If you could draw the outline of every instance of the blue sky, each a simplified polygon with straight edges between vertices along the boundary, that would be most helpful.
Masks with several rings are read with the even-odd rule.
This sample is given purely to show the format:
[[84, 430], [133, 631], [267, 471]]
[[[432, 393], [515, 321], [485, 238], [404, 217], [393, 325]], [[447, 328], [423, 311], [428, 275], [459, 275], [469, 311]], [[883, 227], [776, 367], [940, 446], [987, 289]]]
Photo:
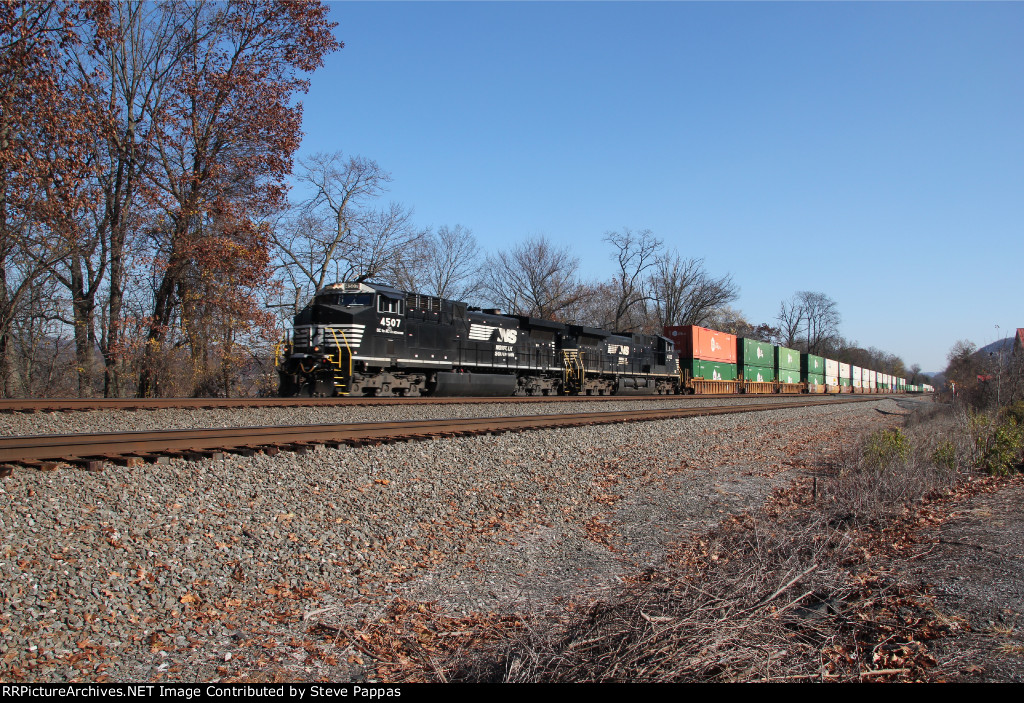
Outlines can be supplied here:
[[956, 339], [969, 338], [981, 346], [1024, 325], [1024, 33], [1024, 3], [332, 3], [330, 7], [345, 47], [314, 75], [305, 104], [303, 154], [338, 150], [374, 159], [394, 176], [388, 199], [414, 207], [420, 226], [464, 225], [491, 251], [540, 233], [575, 250], [586, 278], [606, 278], [613, 270], [603, 234], [618, 228], [648, 229], [688, 256], [703, 257], [711, 274], [732, 273], [742, 292], [736, 306], [754, 323], [774, 320], [780, 301], [799, 290], [822, 291], [840, 303], [843, 336], [898, 354], [930, 371], [945, 367], [945, 355]]

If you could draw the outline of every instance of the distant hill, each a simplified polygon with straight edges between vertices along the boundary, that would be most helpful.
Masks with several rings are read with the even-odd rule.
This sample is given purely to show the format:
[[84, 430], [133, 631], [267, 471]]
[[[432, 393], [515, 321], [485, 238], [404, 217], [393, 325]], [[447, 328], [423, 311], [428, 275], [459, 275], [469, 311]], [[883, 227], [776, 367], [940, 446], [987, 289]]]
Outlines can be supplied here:
[[[998, 355], [1000, 352], [1006, 355], [1012, 353], [1014, 341], [1014, 337], [1011, 336], [994, 342], [978, 349], [973, 356], [980, 357], [987, 356], [991, 354]], [[932, 378], [932, 386], [941, 387], [945, 382], [944, 369], [940, 371], [930, 372], [922, 372]]]
[[976, 353], [977, 354], [997, 353], [1003, 351], [1006, 353], [1012, 352], [1014, 341], [1014, 337], [1007, 337], [980, 348]]

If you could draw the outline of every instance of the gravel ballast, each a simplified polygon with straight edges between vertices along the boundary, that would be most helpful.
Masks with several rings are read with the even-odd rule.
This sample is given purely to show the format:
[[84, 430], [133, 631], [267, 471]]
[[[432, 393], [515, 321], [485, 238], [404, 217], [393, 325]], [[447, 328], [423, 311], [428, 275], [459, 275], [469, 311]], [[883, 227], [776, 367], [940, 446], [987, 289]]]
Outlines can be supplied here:
[[[900, 406], [922, 401], [884, 399], [871, 402], [714, 417], [540, 431], [358, 448], [317, 448], [302, 456], [289, 453], [132, 467], [109, 466], [99, 475], [66, 468], [51, 473], [20, 469], [0, 482], [0, 582], [5, 608], [0, 618], [0, 675], [5, 680], [213, 680], [274, 675], [296, 680], [361, 678], [364, 663], [353, 651], [309, 634], [318, 622], [337, 627], [380, 612], [396, 597], [436, 601], [454, 613], [545, 609], [566, 599], [587, 600], [662, 558], [667, 545], [714, 524], [726, 514], [759, 504], [772, 488], [863, 431], [891, 423]], [[288, 424], [349, 421], [368, 409], [344, 409], [344, 419], [312, 408], [297, 410], [135, 412], [150, 422], [159, 412], [234, 424]], [[124, 423], [124, 413], [67, 413], [30, 418], [58, 420], [42, 432], [100, 430], [88, 418]], [[398, 413], [424, 418], [424, 408], [371, 408], [372, 412]], [[461, 416], [498, 414], [489, 406], [458, 406]], [[517, 415], [555, 409], [495, 404]], [[76, 430], [56, 429], [60, 421], [76, 425]]]
[[680, 396], [653, 399], [533, 403], [434, 404], [359, 406], [258, 407], [235, 409], [179, 409], [14, 413], [0, 413], [0, 436], [27, 436], [41, 434], [64, 434], [106, 432], [146, 431], [178, 429], [293, 425], [514, 416], [567, 413], [640, 410], [648, 408], [700, 407], [734, 404], [738, 405], [803, 400], [826, 400], [827, 396], [809, 396], [793, 397], [754, 395], [725, 400]]

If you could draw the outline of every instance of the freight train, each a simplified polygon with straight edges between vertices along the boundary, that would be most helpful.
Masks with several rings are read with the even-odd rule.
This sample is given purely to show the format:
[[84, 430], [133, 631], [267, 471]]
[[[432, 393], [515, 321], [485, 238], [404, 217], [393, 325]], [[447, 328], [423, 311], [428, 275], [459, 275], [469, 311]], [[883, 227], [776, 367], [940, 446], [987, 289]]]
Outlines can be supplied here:
[[[618, 332], [471, 307], [467, 303], [402, 291], [390, 286], [361, 282], [341, 282], [319, 289], [310, 303], [294, 317], [292, 336], [279, 344], [275, 357], [282, 396], [453, 396], [610, 395], [746, 392], [813, 392], [830, 390], [844, 392], [838, 381], [832, 390], [812, 374], [801, 379], [792, 373], [794, 351], [695, 327], [666, 328], [666, 336]], [[790, 375], [779, 381], [777, 357], [779, 348], [790, 358], [782, 367]], [[737, 361], [736, 349], [749, 358]], [[774, 360], [763, 364], [769, 354]]]

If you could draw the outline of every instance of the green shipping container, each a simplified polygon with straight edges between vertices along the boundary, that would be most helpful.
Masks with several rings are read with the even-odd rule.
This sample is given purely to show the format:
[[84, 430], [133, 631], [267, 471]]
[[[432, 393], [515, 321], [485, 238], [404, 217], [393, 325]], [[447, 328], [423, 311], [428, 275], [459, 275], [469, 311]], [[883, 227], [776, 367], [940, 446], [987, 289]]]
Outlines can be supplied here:
[[797, 351], [792, 349], [779, 346], [774, 348], [775, 358], [775, 368], [780, 371], [784, 369], [790, 369], [799, 372], [801, 368], [801, 354]]
[[810, 385], [816, 385], [820, 386], [825, 385], [825, 378], [824, 374], [808, 374], [804, 380]]
[[743, 377], [746, 381], [771, 382], [775, 380], [775, 375], [773, 367], [766, 367], [746, 365], [743, 368]]
[[823, 357], [810, 354], [803, 353], [800, 355], [801, 361], [801, 372], [803, 376], [808, 377], [812, 375], [820, 375], [824, 378], [825, 370], [825, 361]]
[[778, 371], [777, 380], [782, 383], [786, 383], [795, 384], [800, 383], [801, 379], [800, 374], [798, 370], [780, 368]]
[[737, 365], [720, 362], [696, 359], [688, 360], [680, 360], [684, 367], [690, 369], [693, 378], [702, 378], [706, 380], [714, 380], [735, 381], [737, 378]]
[[844, 387], [853, 385], [852, 384], [852, 379], [841, 377], [839, 377], [839, 380], [840, 386], [844, 386]]
[[739, 338], [737, 342], [738, 363], [742, 366], [748, 365], [759, 367], [773, 367], [775, 362], [774, 357], [774, 346], [769, 343], [746, 338]]

